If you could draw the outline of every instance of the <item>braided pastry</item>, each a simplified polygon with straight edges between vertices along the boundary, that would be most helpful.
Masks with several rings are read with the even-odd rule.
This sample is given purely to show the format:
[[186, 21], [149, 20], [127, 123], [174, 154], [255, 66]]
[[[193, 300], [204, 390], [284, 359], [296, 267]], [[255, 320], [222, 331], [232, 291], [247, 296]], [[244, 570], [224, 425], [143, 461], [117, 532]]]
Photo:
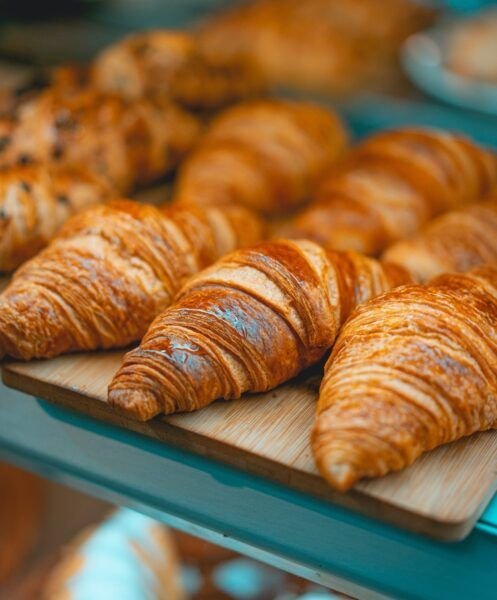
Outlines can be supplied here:
[[312, 439], [312, 449], [320, 472], [333, 487], [345, 491], [362, 477], [376, 477], [406, 467], [425, 451], [470, 434], [497, 427], [497, 268], [496, 263], [473, 270], [467, 274], [449, 274], [440, 276], [429, 285], [407, 286], [391, 291], [359, 308], [344, 326], [325, 369]]
[[387, 249], [383, 256], [385, 260], [404, 266], [418, 282], [424, 282], [444, 272], [463, 272], [486, 262], [497, 261], [497, 198], [446, 213], [432, 222], [419, 234], [411, 239], [400, 241]]
[[86, 90], [73, 94], [63, 94], [49, 89], [21, 107], [18, 113], [18, 121], [0, 150], [0, 164], [4, 166], [29, 162], [52, 163], [65, 166], [78, 166], [83, 165], [99, 175], [106, 177], [121, 193], [152, 182], [165, 174], [193, 144], [199, 132], [199, 125], [195, 118], [165, 100], [157, 103], [148, 100], [126, 101], [117, 96]]
[[328, 110], [308, 103], [273, 100], [265, 100], [243, 103], [225, 111], [215, 120], [201, 139], [200, 144], [180, 169], [175, 199], [204, 205], [240, 203], [268, 215], [283, 214], [301, 205], [309, 199], [317, 183], [324, 173], [343, 152], [347, 142], [344, 127], [336, 116]]
[[252, 95], [262, 88], [259, 79], [239, 61], [225, 65], [209, 63], [205, 56], [200, 52], [194, 37], [185, 32], [169, 30], [154, 30], [131, 35], [104, 50], [96, 59], [92, 66], [91, 82], [100, 89], [117, 93], [131, 99], [155, 96], [164, 96], [172, 98], [181, 104], [196, 108], [215, 108], [227, 103]]
[[316, 201], [296, 219], [294, 237], [305, 236], [341, 250], [351, 249], [374, 255], [399, 239], [416, 233], [428, 220], [441, 213], [482, 197], [497, 184], [497, 161], [493, 155], [464, 138], [447, 132], [425, 129], [406, 129], [381, 133], [370, 138], [360, 145], [342, 166], [331, 173], [318, 192]]
[[93, 207], [72, 217], [46, 249], [19, 268], [10, 284], [0, 297], [0, 356], [8, 355], [21, 359], [53, 357], [65, 352], [124, 346], [141, 338], [153, 318], [171, 302], [185, 279], [237, 246], [248, 244], [261, 238], [260, 221], [243, 208], [206, 209], [203, 213], [194, 208], [173, 208], [164, 213], [154, 207], [123, 200]]
[[187, 282], [174, 305], [156, 318], [138, 348], [128, 353], [109, 388], [109, 403], [138, 420], [147, 420], [162, 412], [191, 411], [204, 407], [218, 398], [231, 399], [240, 397], [242, 393], [266, 391], [293, 377], [320, 359], [331, 346], [341, 325], [355, 305], [408, 279], [405, 270], [351, 253], [327, 253], [318, 245], [308, 241], [279, 240], [260, 244], [248, 249], [234, 252]]
[[69, 216], [92, 204], [96, 204], [110, 198], [112, 194], [111, 188], [105, 180], [84, 169], [56, 169], [50, 167], [29, 165], [16, 167], [0, 171], [0, 271], [10, 271], [35, 254], [49, 241]]

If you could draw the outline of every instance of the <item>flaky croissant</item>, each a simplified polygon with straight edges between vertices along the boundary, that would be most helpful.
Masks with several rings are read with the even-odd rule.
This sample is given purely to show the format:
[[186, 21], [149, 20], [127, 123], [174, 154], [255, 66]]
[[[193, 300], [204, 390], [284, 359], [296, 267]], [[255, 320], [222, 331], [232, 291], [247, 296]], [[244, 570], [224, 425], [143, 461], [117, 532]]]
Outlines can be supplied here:
[[261, 222], [244, 208], [234, 207], [222, 209], [210, 208], [202, 212], [194, 208], [173, 208], [163, 211], [151, 206], [123, 200], [96, 206], [72, 217], [46, 249], [18, 269], [8, 287], [0, 296], [0, 356], [8, 355], [21, 359], [53, 357], [65, 352], [124, 346], [141, 338], [153, 318], [170, 303], [186, 278], [238, 246], [252, 243], [261, 238]]
[[383, 257], [387, 261], [402, 265], [409, 271], [417, 281], [424, 282], [444, 272], [463, 272], [487, 262], [497, 261], [497, 197], [442, 215], [429, 224], [414, 238], [399, 241], [384, 252]]
[[165, 96], [173, 99], [182, 104], [195, 108], [215, 108], [230, 102], [253, 95], [261, 89], [260, 79], [240, 61], [212, 64], [200, 51], [194, 36], [184, 31], [164, 30], [155, 30], [133, 34], [105, 49], [95, 60], [91, 68], [90, 82], [101, 90], [117, 93], [131, 99], [155, 96]]
[[497, 267], [495, 263], [464, 274], [448, 274], [438, 277], [429, 285], [406, 286], [389, 292], [357, 309], [343, 328], [325, 368], [312, 438], [312, 448], [319, 471], [334, 488], [346, 490], [362, 477], [378, 477], [407, 466], [425, 451], [475, 432], [497, 427]]
[[85, 166], [100, 176], [106, 177], [120, 192], [126, 192], [137, 186], [150, 183], [162, 176], [173, 167], [194, 142], [199, 132], [199, 124], [194, 117], [164, 99], [159, 102], [145, 100], [127, 101], [115, 95], [105, 94], [90, 90], [83, 90], [77, 93], [64, 94], [49, 89], [23, 105], [18, 112], [16, 123], [0, 149], [0, 165], [7, 166], [18, 163], [37, 162], [45, 164], [50, 163], [66, 166]]
[[147, 420], [161, 413], [198, 410], [219, 398], [230, 399], [241, 397], [241, 393], [266, 391], [293, 377], [322, 357], [332, 344], [341, 325], [355, 305], [409, 279], [403, 268], [386, 265], [354, 253], [327, 253], [318, 245], [309, 241], [277, 240], [234, 252], [187, 282], [176, 303], [156, 318], [138, 348], [128, 353], [109, 388], [109, 403], [136, 419]]
[[112, 197], [112, 190], [105, 179], [96, 176], [86, 169], [58, 169], [42, 165], [30, 165], [10, 168], [0, 171], [0, 271], [10, 271], [35, 254], [49, 241], [60, 227], [64, 224], [68, 217], [92, 204], [96, 204]]
[[494, 155], [464, 138], [447, 132], [427, 129], [404, 129], [377, 134], [360, 144], [340, 168], [332, 171], [319, 190], [315, 201], [296, 219], [294, 237], [305, 236], [338, 249], [346, 250], [351, 249], [375, 255], [397, 240], [414, 234], [434, 216], [480, 198], [491, 190], [497, 183], [497, 162]]
[[301, 205], [309, 199], [321, 177], [344, 151], [347, 141], [347, 137], [343, 126], [335, 114], [324, 108], [308, 103], [277, 100], [262, 100], [242, 103], [221, 113], [202, 137], [197, 147], [180, 169], [175, 197], [177, 201], [185, 201], [203, 205], [240, 203], [268, 215], [281, 215]]
[[224, 10], [206, 22], [200, 30], [199, 39], [203, 51], [213, 61], [228, 62], [242, 59], [254, 66], [270, 85], [337, 94], [342, 94], [365, 88], [383, 89], [399, 83], [401, 77], [398, 62], [399, 49], [406, 38], [417, 30], [427, 27], [434, 19], [434, 11], [409, 0], [383, 0], [379, 14], [377, 0], [249, 0]]

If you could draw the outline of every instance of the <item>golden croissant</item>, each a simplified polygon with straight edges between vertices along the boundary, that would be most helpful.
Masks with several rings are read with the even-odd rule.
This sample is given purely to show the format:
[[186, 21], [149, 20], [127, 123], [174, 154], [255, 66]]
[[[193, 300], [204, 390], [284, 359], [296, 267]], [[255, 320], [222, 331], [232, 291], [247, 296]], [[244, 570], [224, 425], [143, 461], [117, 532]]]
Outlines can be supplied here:
[[193, 35], [182, 31], [160, 29], [144, 32], [135, 33], [108, 47], [96, 58], [91, 68], [90, 82], [101, 90], [117, 93], [125, 97], [134, 99], [142, 97], [165, 96], [173, 99], [181, 104], [196, 108], [213, 108], [252, 95], [261, 89], [261, 82], [252, 69], [248, 69], [242, 61], [230, 62], [226, 64], [212, 64], [201, 52]]
[[463, 272], [487, 262], [497, 261], [497, 198], [446, 213], [429, 223], [423, 231], [411, 239], [400, 241], [388, 248], [383, 255], [384, 260], [405, 266], [417, 281], [424, 282], [444, 272]]
[[109, 403], [136, 419], [147, 420], [161, 413], [198, 410], [219, 398], [229, 399], [238, 398], [245, 392], [259, 392], [268, 390], [291, 378], [320, 359], [331, 346], [341, 325], [355, 305], [396, 285], [409, 281], [408, 275], [402, 268], [380, 263], [354, 253], [327, 253], [318, 245], [309, 241], [278, 240], [233, 252], [187, 282], [175, 304], [158, 316], [151, 326], [138, 348], [128, 353], [109, 387]]
[[96, 206], [72, 217], [48, 246], [39, 254], [18, 269], [10, 284], [0, 296], [0, 356], [9, 355], [18, 359], [46, 358], [72, 351], [124, 346], [141, 338], [154, 317], [169, 305], [186, 278], [238, 246], [252, 243], [261, 238], [261, 222], [244, 208], [234, 207], [222, 209], [210, 208], [202, 212], [194, 208], [172, 208], [163, 212], [152, 206], [122, 200]]
[[84, 166], [110, 181], [112, 185], [122, 192], [153, 182], [171, 169], [191, 146], [199, 133], [199, 123], [194, 117], [164, 99], [159, 102], [145, 100], [127, 101], [115, 95], [88, 90], [66, 94], [48, 89], [32, 100], [22, 105], [17, 114], [17, 121], [0, 146], [0, 165], [7, 166], [18, 163], [38, 162], [67, 166]]
[[327, 109], [308, 103], [277, 100], [263, 100], [243, 103], [228, 109], [217, 117], [200, 140], [199, 144], [180, 170], [175, 197], [177, 201], [193, 202], [202, 205], [239, 203], [268, 215], [281, 215], [298, 207], [309, 199], [321, 177], [344, 151], [347, 143], [347, 137], [343, 126], [336, 115]]
[[397, 240], [414, 234], [432, 218], [439, 214], [482, 198], [497, 184], [497, 162], [494, 155], [461, 136], [437, 130], [423, 129], [403, 129], [377, 134], [363, 142], [340, 167], [330, 173], [318, 191], [315, 201], [296, 219], [294, 237], [304, 236], [338, 249], [346, 250], [351, 249], [365, 253], [375, 255]]
[[406, 467], [424, 452], [467, 435], [497, 427], [497, 262], [463, 274], [444, 274], [427, 285], [405, 286], [387, 293], [359, 307], [343, 328], [326, 365], [312, 437], [312, 449], [319, 471], [332, 487], [345, 491], [362, 477], [377, 477]]
[[86, 169], [59, 169], [42, 165], [26, 165], [0, 171], [0, 271], [10, 271], [35, 254], [45, 245], [70, 216], [92, 204], [96, 204], [112, 197], [112, 189], [104, 179], [98, 177]]
[[338, 94], [349, 93], [358, 89], [399, 87], [402, 80], [398, 63], [399, 50], [404, 40], [413, 33], [428, 26], [434, 19], [434, 11], [409, 0], [382, 0], [380, 16], [377, 0], [249, 0], [235, 5], [213, 17], [200, 29], [199, 42], [203, 51], [212, 62], [245, 61], [254, 66], [269, 85]]

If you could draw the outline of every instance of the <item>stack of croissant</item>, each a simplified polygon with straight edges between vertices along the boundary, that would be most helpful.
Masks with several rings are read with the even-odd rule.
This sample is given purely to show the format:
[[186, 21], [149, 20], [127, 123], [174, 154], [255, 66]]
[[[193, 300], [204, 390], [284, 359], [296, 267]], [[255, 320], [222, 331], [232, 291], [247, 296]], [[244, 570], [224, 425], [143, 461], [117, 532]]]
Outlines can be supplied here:
[[[122, 348], [134, 343], [109, 386], [109, 404], [131, 418], [144, 421], [161, 414], [201, 409], [218, 399], [233, 400], [248, 392], [266, 392], [327, 358], [311, 443], [319, 470], [331, 485], [344, 491], [362, 477], [374, 477], [406, 466], [425, 450], [497, 424], [497, 160], [493, 153], [459, 134], [426, 128], [407, 128], [375, 134], [349, 150], [346, 128], [332, 111], [315, 103], [248, 97], [260, 89], [259, 76], [240, 59], [238, 68], [210, 57], [196, 37], [177, 32], [157, 31], [133, 36], [104, 51], [85, 72], [59, 71], [49, 87], [20, 105], [2, 125], [0, 188], [0, 269], [17, 271], [0, 298], [0, 356], [25, 360], [54, 357], [67, 352]], [[121, 197], [156, 180], [176, 168], [171, 204], [156, 207]], [[224, 107], [211, 118], [204, 111]]]

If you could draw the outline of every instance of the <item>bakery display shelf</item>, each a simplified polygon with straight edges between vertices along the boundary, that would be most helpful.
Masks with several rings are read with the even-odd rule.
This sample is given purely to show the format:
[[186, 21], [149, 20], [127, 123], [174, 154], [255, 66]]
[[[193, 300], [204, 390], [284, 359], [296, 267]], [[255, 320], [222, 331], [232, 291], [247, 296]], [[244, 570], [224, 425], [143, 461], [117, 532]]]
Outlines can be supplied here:
[[497, 553], [497, 501], [491, 503], [466, 539], [452, 543], [438, 541], [402, 530], [252, 473], [174, 446], [2, 387], [0, 394], [0, 457], [96, 496], [135, 508], [196, 535], [234, 549], [307, 578], [344, 591], [358, 598], [440, 599], [440, 590], [444, 590], [444, 596], [454, 598], [491, 598], [494, 592], [495, 564]]
[[497, 433], [489, 432], [478, 434], [427, 453], [407, 469], [376, 480], [359, 482], [352, 491], [345, 494], [333, 491], [317, 473], [309, 443], [317, 396], [318, 373], [308, 372], [296, 379], [265, 394], [247, 395], [236, 401], [215, 403], [200, 411], [161, 417], [142, 423], [123, 416], [107, 404], [107, 388], [121, 362], [123, 351], [68, 354], [48, 361], [14, 362], [4, 364], [3, 379], [6, 384], [23, 392], [37, 396], [63, 407], [75, 410], [95, 419], [141, 434], [161, 443], [174, 445], [205, 457], [224, 462], [243, 472], [251, 473], [375, 518], [442, 540], [461, 539], [468, 535], [497, 487], [495, 468], [497, 461]]

